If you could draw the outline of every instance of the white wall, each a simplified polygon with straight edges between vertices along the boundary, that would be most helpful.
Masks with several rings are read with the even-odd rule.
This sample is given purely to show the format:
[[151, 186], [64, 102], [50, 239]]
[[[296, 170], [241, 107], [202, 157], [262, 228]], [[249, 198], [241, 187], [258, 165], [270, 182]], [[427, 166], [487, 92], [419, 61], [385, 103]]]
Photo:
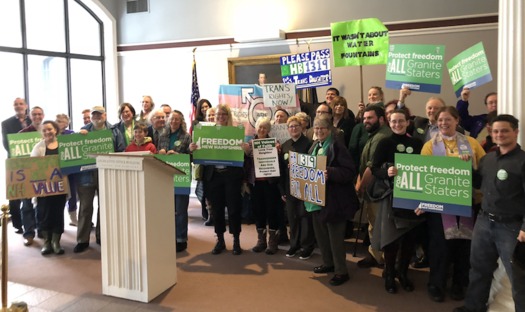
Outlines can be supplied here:
[[114, 15], [118, 22], [118, 44], [137, 44], [151, 42], [184, 40], [188, 41], [205, 38], [226, 37], [231, 38], [240, 30], [252, 27], [276, 27], [286, 31], [325, 28], [329, 28], [331, 22], [345, 21], [370, 17], [376, 17], [386, 23], [413, 20], [442, 18], [498, 12], [498, 0], [369, 0], [264, 0], [149, 0], [150, 8], [149, 12], [143, 13], [126, 14], [126, 0], [101, 0]]
[[[119, 53], [120, 68], [121, 102], [128, 101], [137, 107], [142, 95], [151, 94], [157, 104], [167, 103], [186, 113], [190, 108], [192, 48], [180, 48]], [[458, 53], [480, 41], [484, 43], [493, 77], [492, 82], [473, 91], [471, 113], [484, 113], [483, 97], [486, 93], [496, 90], [497, 72], [497, 24], [486, 27], [463, 27], [429, 31], [391, 32], [391, 43], [430, 44], [444, 44], [446, 48], [445, 60], [447, 61]], [[231, 49], [226, 45], [197, 48], [196, 58], [201, 97], [209, 99], [214, 106], [217, 102], [219, 85], [228, 83], [227, 58], [231, 57], [285, 53], [299, 53], [307, 51], [307, 44], [301, 43], [298, 47], [293, 39], [288, 41], [256, 44], [237, 44]], [[355, 112], [360, 96], [359, 67], [344, 67], [342, 68], [333, 68], [333, 86], [339, 89]], [[385, 72], [385, 65], [363, 66], [363, 80], [365, 99], [368, 88], [373, 85], [384, 86]], [[415, 92], [406, 100], [414, 115], [424, 115], [424, 105], [427, 98], [435, 94]], [[441, 95], [449, 105], [455, 105], [456, 101], [448, 74], [445, 70]], [[330, 38], [317, 38], [311, 46], [311, 50], [331, 48]], [[397, 98], [398, 90], [385, 89], [385, 100]], [[324, 95], [326, 88], [317, 88], [321, 99]]]

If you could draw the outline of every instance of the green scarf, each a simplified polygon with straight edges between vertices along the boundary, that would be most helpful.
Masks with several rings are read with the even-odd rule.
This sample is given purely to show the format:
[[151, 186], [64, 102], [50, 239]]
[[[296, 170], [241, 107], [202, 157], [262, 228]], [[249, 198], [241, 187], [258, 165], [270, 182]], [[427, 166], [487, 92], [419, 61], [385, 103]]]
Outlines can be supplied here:
[[[317, 141], [311, 155], [320, 156], [326, 156], [327, 154], [328, 147], [329, 147], [332, 141], [332, 134], [330, 134], [323, 143], [318, 142]], [[319, 211], [322, 207], [312, 203], [304, 201], [305, 208], [307, 212]]]

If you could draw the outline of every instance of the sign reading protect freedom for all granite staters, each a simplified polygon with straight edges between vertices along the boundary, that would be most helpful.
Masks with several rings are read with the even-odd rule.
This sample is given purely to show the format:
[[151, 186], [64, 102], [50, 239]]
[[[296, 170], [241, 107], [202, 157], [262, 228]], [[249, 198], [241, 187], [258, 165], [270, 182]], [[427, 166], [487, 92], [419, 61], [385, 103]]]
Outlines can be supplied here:
[[324, 49], [309, 52], [290, 55], [280, 57], [281, 75], [284, 83], [295, 83], [297, 89], [331, 85], [332, 83], [332, 77], [330, 67], [330, 49]]
[[403, 44], [393, 44], [389, 46], [388, 61], [386, 68], [386, 80], [385, 87], [398, 90], [407, 86], [410, 90], [423, 92], [436, 93], [440, 93], [441, 89], [443, 73], [445, 46], [441, 45], [425, 45]]
[[174, 175], [174, 191], [175, 195], [189, 195], [190, 193], [192, 175], [191, 177], [191, 171], [190, 154], [178, 154], [162, 155], [158, 154], [154, 157], [184, 172], [185, 175], [178, 174]]
[[33, 148], [36, 144], [42, 140], [42, 134], [38, 131], [33, 131], [35, 132], [30, 132], [10, 134], [7, 135], [8, 140], [9, 152], [9, 157], [11, 158], [26, 157], [30, 156]]
[[231, 166], [242, 167], [244, 163], [244, 152], [241, 146], [244, 136], [244, 128], [231, 126], [205, 126], [197, 125], [193, 132], [193, 141], [197, 144], [198, 148], [193, 153], [193, 162], [196, 164], [212, 165]]
[[113, 136], [111, 130], [102, 130], [98, 131], [93, 131], [86, 134], [74, 134], [57, 136], [60, 160], [60, 167], [63, 173], [66, 174], [76, 173], [82, 171], [96, 169], [96, 160], [94, 157], [90, 157], [91, 154], [102, 154], [114, 152]]
[[489, 82], [492, 81], [492, 78], [488, 62], [482, 42], [480, 42], [465, 50], [454, 57], [447, 63], [448, 70], [456, 97], [460, 97], [463, 88], [473, 89]]
[[456, 157], [414, 155], [404, 154], [395, 154], [395, 165], [398, 170], [398, 174], [395, 178], [394, 189], [393, 207], [413, 210], [419, 208], [425, 211], [471, 217], [472, 213], [472, 161], [463, 161]]

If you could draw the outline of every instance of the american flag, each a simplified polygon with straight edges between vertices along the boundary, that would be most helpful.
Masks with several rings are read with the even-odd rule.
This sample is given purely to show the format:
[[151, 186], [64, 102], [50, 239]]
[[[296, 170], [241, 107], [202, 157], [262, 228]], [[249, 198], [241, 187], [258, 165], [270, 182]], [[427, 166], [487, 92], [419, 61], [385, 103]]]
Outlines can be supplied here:
[[[191, 102], [190, 121], [190, 125], [192, 125], [196, 115], [197, 103], [200, 97], [199, 87], [198, 82], [197, 76], [196, 63], [195, 59], [193, 60], [192, 69], [192, 85]], [[192, 132], [192, 126], [190, 126], [190, 135]]]

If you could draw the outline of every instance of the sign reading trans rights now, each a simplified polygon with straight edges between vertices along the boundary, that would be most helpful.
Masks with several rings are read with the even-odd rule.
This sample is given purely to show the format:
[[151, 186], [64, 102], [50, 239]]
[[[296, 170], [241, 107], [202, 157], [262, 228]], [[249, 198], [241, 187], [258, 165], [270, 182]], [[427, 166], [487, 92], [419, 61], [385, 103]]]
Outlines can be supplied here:
[[244, 127], [222, 126], [205, 126], [197, 125], [193, 132], [193, 141], [197, 144], [198, 148], [193, 153], [193, 162], [196, 164], [213, 165], [242, 167], [244, 162], [244, 152], [241, 146], [244, 136]]
[[394, 190], [393, 207], [415, 210], [417, 208], [430, 212], [472, 217], [472, 165], [471, 161], [466, 162], [454, 157], [395, 154], [395, 165], [398, 170], [394, 185]]

